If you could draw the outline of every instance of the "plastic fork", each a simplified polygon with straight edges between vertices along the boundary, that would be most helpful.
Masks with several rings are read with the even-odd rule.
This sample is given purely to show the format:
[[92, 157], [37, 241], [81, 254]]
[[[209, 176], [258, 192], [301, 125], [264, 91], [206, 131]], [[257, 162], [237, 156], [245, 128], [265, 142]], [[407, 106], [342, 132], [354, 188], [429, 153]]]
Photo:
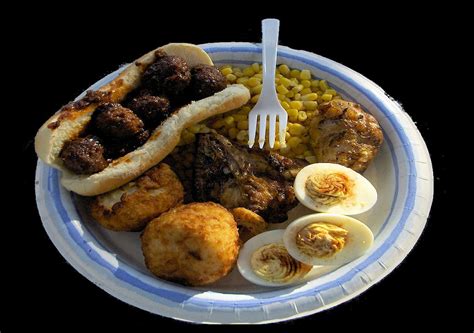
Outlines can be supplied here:
[[279, 28], [279, 20], [275, 19], [264, 19], [262, 23], [263, 73], [263, 87], [258, 102], [249, 114], [249, 138], [248, 145], [252, 148], [255, 142], [257, 123], [257, 118], [259, 118], [259, 147], [262, 149], [265, 143], [267, 118], [269, 118], [269, 144], [270, 148], [274, 148], [275, 138], [276, 122], [278, 116], [279, 126], [279, 139], [281, 147], [285, 147], [285, 139], [287, 120], [287, 114], [280, 104], [275, 89], [275, 74], [277, 51]]

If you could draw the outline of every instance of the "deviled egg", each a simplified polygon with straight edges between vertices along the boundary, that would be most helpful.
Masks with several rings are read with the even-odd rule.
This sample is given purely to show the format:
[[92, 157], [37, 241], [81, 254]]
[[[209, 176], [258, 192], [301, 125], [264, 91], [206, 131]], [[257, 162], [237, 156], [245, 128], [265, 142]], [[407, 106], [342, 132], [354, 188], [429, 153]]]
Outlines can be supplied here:
[[372, 246], [374, 237], [372, 231], [363, 223], [353, 218], [343, 215], [322, 213], [320, 214], [314, 214], [305, 216], [294, 221], [287, 227], [284, 233], [283, 239], [285, 247], [291, 256], [297, 260], [309, 265], [342, 265], [351, 261], [363, 255]]
[[364, 177], [351, 169], [338, 164], [326, 163], [316, 163], [307, 166], [300, 171], [297, 175], [294, 182], [294, 187], [296, 196], [303, 205], [315, 211], [348, 215], [353, 215], [362, 213], [370, 209], [377, 202], [377, 192], [373, 185]]
[[324, 274], [334, 269], [334, 267], [315, 267], [303, 263], [297, 260], [290, 255], [284, 245], [283, 240], [284, 230], [274, 230], [262, 233], [252, 238], [244, 244], [240, 251], [237, 263], [238, 268], [243, 277], [249, 281], [258, 285], [274, 287], [300, 283]]

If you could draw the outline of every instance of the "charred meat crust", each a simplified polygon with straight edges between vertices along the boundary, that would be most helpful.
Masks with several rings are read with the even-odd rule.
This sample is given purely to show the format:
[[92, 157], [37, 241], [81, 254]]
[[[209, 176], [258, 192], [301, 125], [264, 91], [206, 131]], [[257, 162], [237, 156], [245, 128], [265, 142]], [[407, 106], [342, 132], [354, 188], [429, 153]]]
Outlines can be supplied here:
[[260, 215], [269, 222], [281, 222], [287, 219], [287, 212], [298, 204], [292, 184], [296, 173], [308, 163], [299, 160], [287, 158], [275, 153], [242, 147], [234, 144], [219, 134], [204, 134], [199, 136], [197, 146], [197, 151], [194, 164], [194, 199], [198, 201], [217, 201], [227, 208], [244, 207]]

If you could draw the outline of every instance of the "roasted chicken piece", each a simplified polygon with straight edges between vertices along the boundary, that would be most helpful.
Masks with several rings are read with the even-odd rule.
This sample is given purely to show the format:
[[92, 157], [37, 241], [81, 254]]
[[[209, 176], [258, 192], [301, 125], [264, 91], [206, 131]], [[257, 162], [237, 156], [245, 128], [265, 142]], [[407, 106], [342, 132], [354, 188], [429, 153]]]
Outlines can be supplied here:
[[367, 113], [357, 104], [342, 100], [334, 100], [321, 105], [318, 116], [312, 119], [310, 132], [315, 144], [314, 150], [318, 162], [336, 163], [350, 168], [358, 172], [363, 172], [377, 153], [379, 148], [383, 142], [383, 133], [376, 119], [371, 115]]
[[257, 149], [252, 149], [234, 144], [221, 135], [212, 133], [200, 135], [197, 144], [197, 150], [194, 165], [194, 199], [198, 201], [212, 201], [217, 202], [229, 209], [239, 207], [244, 207], [260, 215], [268, 222], [284, 222], [287, 218], [287, 212], [298, 204], [294, 193], [293, 182], [296, 175], [307, 163], [305, 161], [287, 158], [275, 153]]

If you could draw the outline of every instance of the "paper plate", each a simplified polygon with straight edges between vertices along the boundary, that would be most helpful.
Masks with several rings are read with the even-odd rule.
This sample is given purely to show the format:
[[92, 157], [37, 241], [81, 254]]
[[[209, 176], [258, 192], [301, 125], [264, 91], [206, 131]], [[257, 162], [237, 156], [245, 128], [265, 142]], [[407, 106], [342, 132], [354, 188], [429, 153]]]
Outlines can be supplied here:
[[[325, 79], [346, 98], [357, 102], [377, 118], [384, 131], [385, 141], [377, 157], [365, 174], [378, 190], [379, 200], [373, 209], [356, 217], [368, 225], [376, 236], [373, 248], [364, 256], [316, 279], [297, 286], [273, 289], [252, 285], [242, 278], [236, 269], [227, 277], [215, 284], [204, 288], [186, 287], [155, 278], [145, 268], [141, 252], [138, 233], [118, 233], [105, 230], [88, 220], [78, 199], [59, 185], [59, 172], [38, 161], [36, 176], [36, 198], [43, 224], [50, 238], [60, 252], [76, 270], [105, 291], [125, 302], [153, 313], [185, 321], [204, 323], [265, 323], [281, 321], [305, 316], [324, 310], [351, 299], [361, 293], [388, 274], [402, 261], [417, 241], [425, 225], [432, 201], [433, 189], [433, 178], [430, 157], [424, 142], [414, 123], [403, 109], [378, 86], [363, 76], [344, 66], [328, 59], [308, 52], [279, 47], [278, 54], [278, 63], [284, 63], [293, 68], [308, 69], [318, 78]], [[202, 45], [216, 64], [228, 64], [243, 65], [261, 61], [261, 48], [259, 44], [241, 43], [213, 43]], [[118, 75], [120, 69], [90, 87], [96, 89]], [[299, 205], [290, 214], [290, 220], [309, 212]]]

